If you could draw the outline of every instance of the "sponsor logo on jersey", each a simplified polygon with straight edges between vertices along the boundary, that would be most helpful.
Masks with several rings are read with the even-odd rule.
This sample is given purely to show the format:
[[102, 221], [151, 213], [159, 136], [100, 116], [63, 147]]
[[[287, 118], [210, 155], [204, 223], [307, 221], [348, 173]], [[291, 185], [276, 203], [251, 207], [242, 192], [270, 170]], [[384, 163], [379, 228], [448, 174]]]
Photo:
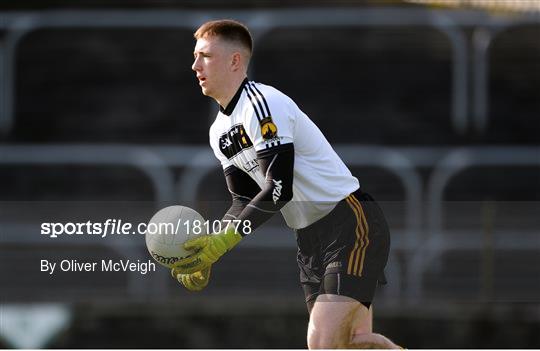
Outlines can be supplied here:
[[274, 205], [275, 204], [277, 204], [277, 202], [279, 199], [281, 195], [282, 185], [282, 180], [273, 180], [274, 186], [273, 193], [272, 191]]
[[247, 134], [244, 129], [243, 125], [239, 124], [230, 128], [227, 132], [222, 134], [219, 139], [219, 144], [221, 152], [229, 159], [230, 159], [241, 152], [245, 149], [252, 147], [253, 145]]
[[222, 138], [224, 139], [220, 139], [221, 147], [222, 149], [226, 149], [228, 147], [232, 145], [232, 143], [229, 138]]
[[274, 124], [271, 116], [270, 116], [263, 118], [260, 122], [261, 129], [261, 133], [264, 140], [268, 140], [273, 139], [277, 137], [277, 126]]

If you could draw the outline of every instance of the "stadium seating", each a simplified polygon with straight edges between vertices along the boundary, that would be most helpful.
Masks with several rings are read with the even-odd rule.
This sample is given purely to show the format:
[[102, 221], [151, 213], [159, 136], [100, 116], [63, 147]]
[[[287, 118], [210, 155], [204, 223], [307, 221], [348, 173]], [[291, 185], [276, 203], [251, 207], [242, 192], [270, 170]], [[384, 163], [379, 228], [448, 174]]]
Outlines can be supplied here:
[[[540, 195], [540, 174], [537, 163], [522, 165], [472, 163], [442, 183], [441, 198], [432, 204], [434, 174], [442, 169], [440, 163], [458, 147], [468, 151], [496, 146], [510, 152], [518, 146], [534, 151], [539, 147], [540, 123], [540, 33], [538, 24], [518, 25], [494, 33], [487, 53], [487, 111], [485, 128], [475, 125], [477, 96], [468, 92], [466, 129], [458, 130], [453, 120], [455, 54], [450, 37], [427, 21], [424, 25], [339, 25], [325, 23], [300, 25], [290, 28], [271, 21], [259, 29], [249, 78], [275, 86], [293, 98], [318, 125], [337, 150], [352, 146], [355, 159], [372, 161], [348, 164], [368, 192], [381, 201], [395, 235], [388, 275], [400, 281], [392, 294], [382, 294], [383, 301], [395, 306], [405, 300], [415, 307], [426, 301], [535, 301], [540, 294], [537, 243], [530, 239], [539, 226], [535, 204]], [[77, 214], [78, 208], [69, 208], [72, 202], [97, 201], [90, 216], [104, 218], [111, 213], [143, 222], [166, 201], [193, 205], [207, 218], [219, 218], [227, 207], [229, 198], [218, 163], [210, 156], [195, 157], [208, 151], [208, 128], [216, 111], [216, 103], [201, 95], [191, 68], [193, 41], [191, 29], [155, 28], [77, 28], [42, 28], [25, 34], [15, 49], [14, 127], [0, 136], [0, 147], [59, 147], [73, 153], [62, 162], [15, 162], [0, 154], [0, 201], [4, 201], [1, 216], [11, 226], [32, 217], [35, 224], [43, 213], [26, 214], [11, 206], [18, 201], [61, 201], [67, 205], [56, 213]], [[64, 301], [76, 303], [118, 299], [145, 303], [157, 296], [169, 304], [179, 298], [196, 302], [224, 299], [236, 307], [249, 300], [268, 302], [266, 311], [279, 304], [304, 312], [297, 280], [294, 233], [284, 227], [283, 220], [275, 217], [266, 224], [257, 238], [251, 238], [214, 270], [213, 289], [195, 298], [179, 288], [164, 269], [155, 275], [147, 292], [129, 276], [90, 275], [79, 285], [80, 277], [68, 276], [51, 282], [22, 262], [37, 265], [43, 241], [28, 241], [28, 227], [0, 240], [0, 286], [25, 287], [23, 294], [16, 287], [2, 290], [4, 302], [50, 301], [61, 289]], [[113, 244], [98, 245], [88, 240], [59, 245], [48, 241], [44, 251], [51, 257], [122, 257], [125, 248], [131, 257], [148, 258], [140, 237], [127, 248]], [[153, 165], [138, 164], [122, 150], [112, 150], [117, 146], [142, 147]], [[475, 84], [472, 48], [466, 47], [467, 88]], [[380, 161], [373, 148], [388, 150], [393, 167]], [[474, 27], [454, 25], [472, 43]], [[246, 344], [227, 342], [208, 346], [250, 347]], [[524, 237], [532, 243], [529, 248], [514, 244]], [[179, 154], [189, 146], [196, 145], [193, 154]], [[478, 23], [489, 27], [488, 16]], [[76, 151], [82, 143], [89, 153]], [[497, 149], [491, 149], [490, 156], [498, 157]], [[95, 342], [87, 345], [113, 347]], [[197, 178], [186, 182], [185, 174]], [[143, 206], [133, 212], [133, 203]], [[58, 155], [52, 148], [47, 157]], [[84, 337], [88, 331], [77, 330]]]
[[150, 143], [159, 144], [182, 143], [207, 143], [207, 130], [210, 124], [210, 101], [199, 93], [195, 78], [191, 70], [193, 40], [191, 31], [164, 29], [81, 29], [73, 30], [42, 30], [31, 33], [23, 39], [17, 51], [17, 91], [15, 127], [9, 139], [15, 142], [126, 143]]
[[279, 87], [287, 94], [294, 97], [299, 106], [318, 124], [330, 141], [366, 144], [402, 145], [434, 145], [459, 143], [462, 139], [453, 129], [451, 123], [451, 86], [452, 56], [450, 44], [445, 36], [433, 28], [411, 27], [402, 28], [327, 27], [276, 28], [261, 38], [256, 50], [253, 71], [255, 79]]
[[488, 65], [489, 73], [489, 90], [488, 125], [481, 138], [484, 143], [497, 144], [505, 144], [538, 145], [540, 141], [540, 71], [539, 67], [540, 57], [540, 43], [537, 39], [540, 35], [540, 27], [536, 25], [524, 25], [507, 29], [494, 38], [490, 52]]

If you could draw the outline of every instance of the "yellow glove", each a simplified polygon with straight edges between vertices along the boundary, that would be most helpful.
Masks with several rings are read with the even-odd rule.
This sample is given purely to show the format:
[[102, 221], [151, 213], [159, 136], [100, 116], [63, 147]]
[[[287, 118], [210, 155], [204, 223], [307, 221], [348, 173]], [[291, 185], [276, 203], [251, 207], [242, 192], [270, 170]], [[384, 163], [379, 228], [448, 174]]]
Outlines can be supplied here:
[[235, 231], [234, 227], [228, 226], [226, 229], [218, 233], [201, 236], [190, 240], [184, 243], [184, 249], [194, 251], [195, 253], [185, 258], [174, 263], [173, 268], [177, 273], [184, 274], [188, 274], [201, 271], [215, 263], [220, 257], [235, 246], [243, 237]]
[[200, 291], [204, 289], [208, 285], [210, 277], [211, 271], [211, 266], [210, 266], [200, 271], [190, 274], [181, 274], [177, 272], [174, 268], [171, 271], [173, 278], [177, 279], [184, 287], [191, 291]]

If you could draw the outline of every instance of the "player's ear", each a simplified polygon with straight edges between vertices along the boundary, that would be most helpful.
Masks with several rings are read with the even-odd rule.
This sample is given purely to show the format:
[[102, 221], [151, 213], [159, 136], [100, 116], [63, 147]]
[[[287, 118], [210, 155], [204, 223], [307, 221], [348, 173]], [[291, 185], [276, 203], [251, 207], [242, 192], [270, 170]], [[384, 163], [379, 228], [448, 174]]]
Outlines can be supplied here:
[[232, 54], [231, 67], [232, 71], [237, 71], [241, 69], [242, 65], [242, 56], [239, 52], [235, 52]]

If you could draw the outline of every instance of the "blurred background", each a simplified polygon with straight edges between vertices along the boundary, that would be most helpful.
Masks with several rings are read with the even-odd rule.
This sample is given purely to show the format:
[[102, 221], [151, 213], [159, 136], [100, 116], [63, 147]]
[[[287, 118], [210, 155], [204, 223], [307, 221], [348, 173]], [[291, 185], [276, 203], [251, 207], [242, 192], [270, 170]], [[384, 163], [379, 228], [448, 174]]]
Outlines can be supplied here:
[[231, 17], [247, 24], [256, 40], [249, 78], [276, 87], [294, 99], [317, 124], [366, 190], [381, 202], [391, 227], [393, 244], [387, 269], [388, 285], [380, 288], [374, 302], [374, 329], [407, 348], [540, 348], [540, 1], [531, 0], [389, 1], [139, 0], [84, 1], [22, 0], [0, 2], [0, 348], [304, 348], [308, 317], [299, 283], [294, 233], [276, 216], [215, 266], [210, 286], [202, 293], [188, 293], [161, 267], [154, 273], [40, 273], [40, 260], [149, 259], [143, 236], [112, 237], [68, 236], [53, 239], [40, 235], [40, 222], [82, 222], [118, 218], [133, 222], [147, 222], [154, 212], [170, 203], [191, 206], [209, 219], [220, 218], [229, 203], [222, 172], [208, 145], [208, 129], [218, 109], [213, 100], [202, 96], [191, 68], [195, 29], [206, 20]]

